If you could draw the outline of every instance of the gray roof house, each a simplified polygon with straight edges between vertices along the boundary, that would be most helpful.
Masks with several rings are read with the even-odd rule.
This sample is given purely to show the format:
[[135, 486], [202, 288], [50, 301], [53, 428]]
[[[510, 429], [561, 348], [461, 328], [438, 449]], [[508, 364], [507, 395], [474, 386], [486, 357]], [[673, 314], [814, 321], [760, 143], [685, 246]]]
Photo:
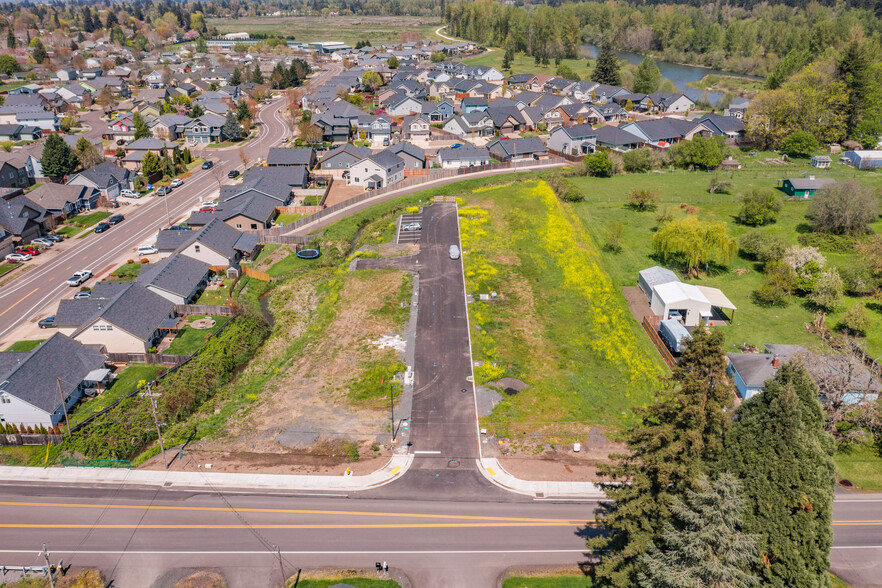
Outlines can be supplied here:
[[316, 153], [314, 148], [289, 148], [275, 147], [270, 149], [266, 161], [267, 167], [304, 167], [308, 170], [315, 166], [316, 162]]
[[148, 290], [176, 304], [189, 304], [196, 299], [207, 283], [210, 272], [210, 264], [182, 255], [173, 255], [156, 263], [150, 264], [142, 268], [135, 282], [142, 285]]
[[487, 148], [493, 157], [502, 161], [514, 161], [526, 159], [537, 159], [540, 157], [548, 155], [548, 151], [544, 143], [537, 137], [530, 138], [508, 139], [498, 139], [488, 144]]
[[209, 222], [200, 230], [187, 232], [189, 237], [175, 252], [209, 264], [213, 267], [235, 267], [241, 259], [254, 253], [258, 248], [258, 239], [256, 235], [243, 233], [230, 226], [220, 219], [216, 218]]
[[550, 134], [547, 145], [550, 149], [570, 155], [583, 155], [594, 152], [598, 133], [594, 130], [590, 124], [584, 124], [566, 127], [562, 126], [554, 129]]
[[40, 236], [45, 228], [44, 224], [51, 216], [46, 210], [29, 200], [24, 196], [19, 195], [0, 202], [0, 228], [13, 235], [24, 244]]
[[366, 147], [359, 147], [349, 144], [345, 144], [327, 153], [318, 163], [317, 168], [323, 172], [329, 172], [336, 177], [340, 177], [343, 171], [350, 169], [352, 165], [371, 154], [371, 150]]
[[105, 162], [95, 167], [85, 170], [70, 177], [67, 182], [68, 185], [78, 185], [97, 188], [103, 195], [109, 198], [116, 198], [123, 189], [134, 190], [134, 172], [123, 168], [111, 162]]
[[62, 396], [66, 407], [69, 411], [82, 396], [86, 386], [85, 381], [92, 372], [104, 368], [105, 356], [93, 347], [84, 345], [60, 333], [56, 334], [29, 352], [7, 352], [0, 354], [0, 424], [11, 424], [51, 428], [63, 421], [65, 410], [62, 406]]
[[52, 214], [57, 215], [61, 214], [70, 215], [86, 210], [91, 210], [96, 207], [101, 193], [97, 188], [79, 185], [43, 184], [24, 196], [29, 200]]
[[199, 143], [222, 142], [225, 138], [222, 131], [222, 127], [225, 121], [223, 117], [207, 112], [204, 115], [184, 125], [183, 135], [186, 140], [191, 143]]
[[459, 148], [444, 148], [439, 150], [437, 156], [441, 167], [447, 169], [451, 168], [470, 167], [485, 165], [490, 164], [490, 155], [487, 149], [471, 146], [464, 146]]

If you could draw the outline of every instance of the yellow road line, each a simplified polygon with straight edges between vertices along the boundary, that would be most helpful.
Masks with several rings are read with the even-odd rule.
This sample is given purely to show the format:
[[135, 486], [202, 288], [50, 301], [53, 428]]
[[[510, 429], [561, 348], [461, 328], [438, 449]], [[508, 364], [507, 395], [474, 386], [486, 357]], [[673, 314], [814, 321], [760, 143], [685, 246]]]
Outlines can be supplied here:
[[523, 522], [521, 523], [411, 523], [389, 524], [258, 524], [251, 525], [237, 524], [219, 524], [215, 525], [195, 524], [76, 524], [52, 523], [41, 524], [21, 523], [0, 523], [0, 528], [33, 529], [186, 529], [206, 530], [211, 529], [384, 529], [429, 528], [475, 528], [498, 527], [555, 527], [572, 526], [569, 522], [559, 523], [544, 522], [536, 523]]
[[831, 524], [834, 526], [848, 526], [871, 525], [882, 525], [882, 520], [848, 520], [844, 521], [835, 521]]
[[2, 312], [0, 312], [0, 316], [2, 316], [11, 310], [17, 305], [23, 301], [28, 297], [35, 292], [37, 292], [39, 288], [35, 288], [34, 290], [25, 295], [16, 302], [11, 305], [5, 310]]
[[505, 517], [406, 513], [318, 510], [255, 508], [199, 507], [166, 506], [158, 505], [119, 505], [97, 504], [22, 502], [0, 502], [0, 507], [12, 506], [19, 507], [66, 508], [116, 509], [125, 510], [151, 510], [217, 512], [239, 512], [262, 513], [306, 514], [349, 516], [392, 517], [491, 521], [516, 522], [551, 523], [571, 524], [569, 519], [547, 518]]

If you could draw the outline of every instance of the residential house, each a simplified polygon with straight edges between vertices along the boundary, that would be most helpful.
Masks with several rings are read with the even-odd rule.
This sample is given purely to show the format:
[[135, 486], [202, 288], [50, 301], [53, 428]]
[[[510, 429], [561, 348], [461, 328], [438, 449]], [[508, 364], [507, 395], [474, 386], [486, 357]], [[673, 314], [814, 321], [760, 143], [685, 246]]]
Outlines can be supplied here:
[[151, 138], [142, 138], [131, 143], [124, 148], [126, 152], [125, 157], [121, 160], [124, 167], [131, 170], [139, 170], [146, 153], [153, 153], [160, 157], [163, 153], [168, 157], [174, 158], [179, 146], [175, 143], [163, 140]]
[[135, 127], [132, 114], [128, 113], [121, 113], [108, 123], [108, 132], [104, 137], [118, 141], [134, 141]]
[[522, 130], [527, 125], [521, 113], [517, 109], [510, 107], [498, 107], [492, 104], [488, 109], [485, 114], [489, 116], [493, 122], [494, 129], [501, 134], [511, 134]]
[[665, 149], [674, 143], [684, 139], [690, 140], [693, 134], [704, 127], [698, 126], [688, 121], [667, 118], [626, 123], [619, 126], [620, 130], [630, 133], [636, 137], [640, 143], [654, 148]]
[[388, 145], [391, 139], [391, 132], [392, 124], [389, 117], [381, 115], [376, 116], [367, 114], [362, 114], [357, 121], [358, 135], [374, 142], [382, 143]]
[[316, 154], [315, 149], [307, 147], [305, 148], [290, 148], [276, 147], [270, 149], [267, 157], [266, 164], [269, 167], [302, 167], [308, 170], [313, 168], [316, 164]]
[[613, 126], [603, 126], [597, 129], [596, 147], [603, 147], [612, 150], [622, 152], [638, 148], [641, 143], [637, 136]]
[[812, 197], [816, 191], [826, 185], [836, 184], [835, 179], [825, 178], [816, 178], [812, 175], [807, 178], [789, 178], [781, 180], [781, 185], [779, 189], [792, 198], [808, 199]]
[[70, 185], [79, 185], [96, 188], [100, 191], [101, 195], [110, 199], [115, 199], [123, 189], [134, 190], [134, 182], [135, 174], [131, 170], [125, 169], [111, 162], [105, 162], [93, 168], [88, 169], [71, 176], [66, 183]]
[[365, 147], [359, 147], [349, 144], [345, 144], [332, 150], [320, 160], [316, 167], [319, 170], [324, 174], [339, 178], [357, 162], [371, 155], [371, 150]]
[[93, 187], [56, 184], [43, 184], [25, 195], [25, 198], [53, 215], [63, 215], [68, 216], [83, 211], [91, 210], [97, 207], [100, 196], [100, 191]]
[[176, 141], [184, 138], [184, 132], [187, 125], [191, 123], [193, 119], [187, 116], [171, 113], [159, 116], [149, 122], [153, 139], [167, 141]]
[[569, 155], [582, 155], [593, 153], [596, 147], [598, 132], [589, 124], [582, 124], [573, 126], [556, 128], [551, 133], [547, 143], [547, 148]]
[[163, 321], [174, 316], [174, 303], [139, 284], [130, 282], [124, 286], [116, 288], [112, 296], [107, 298], [95, 296], [85, 299], [65, 299], [60, 301], [56, 314], [56, 325], [60, 333], [68, 336], [85, 345], [103, 345], [110, 353], [144, 353], [155, 347], [162, 337], [160, 325]]
[[709, 135], [722, 136], [729, 140], [733, 140], [743, 136], [745, 132], [744, 124], [741, 118], [721, 116], [714, 114], [709, 114], [691, 121], [697, 125], [702, 125], [707, 128], [709, 132], [702, 134]]
[[209, 264], [213, 267], [237, 267], [239, 262], [255, 253], [258, 248], [258, 239], [256, 235], [243, 233], [235, 229], [219, 219], [214, 219], [198, 231], [189, 231], [188, 240], [177, 249], [178, 253]]
[[405, 117], [401, 125], [403, 136], [405, 140], [411, 140], [415, 139], [428, 140], [431, 135], [431, 122], [425, 117], [420, 115], [416, 116]]
[[16, 117], [16, 122], [24, 126], [31, 127], [36, 127], [40, 129], [44, 132], [56, 132], [60, 130], [60, 125], [57, 113], [40, 110], [27, 111], [19, 112]]
[[128, 83], [120, 77], [116, 76], [99, 76], [89, 80], [80, 82], [80, 84], [87, 88], [95, 95], [99, 94], [103, 88], [107, 87], [114, 94], [124, 98], [130, 97], [130, 93]]
[[484, 166], [490, 164], [490, 152], [485, 148], [481, 148], [467, 145], [459, 148], [443, 148], [439, 150], [437, 155], [438, 161], [443, 169], [453, 169]]
[[32, 126], [26, 126], [18, 124], [0, 125], [0, 141], [9, 141], [13, 142], [24, 141], [34, 141], [40, 139], [43, 133], [42, 129]]
[[0, 204], [0, 226], [6, 233], [10, 234], [20, 243], [28, 243], [46, 232], [47, 224], [51, 216], [46, 210], [21, 195], [5, 199]]
[[596, 105], [601, 105], [609, 103], [616, 97], [630, 94], [630, 92], [622, 87], [599, 84], [592, 88], [589, 94], [589, 98], [592, 103]]
[[422, 101], [402, 93], [398, 93], [384, 103], [384, 110], [389, 116], [400, 117], [421, 113], [423, 105]]
[[27, 153], [21, 150], [7, 152], [0, 152], [0, 187], [13, 188], [25, 188], [29, 186], [33, 183], [28, 174], [27, 164], [28, 158]]
[[489, 103], [487, 99], [482, 97], [470, 97], [463, 98], [460, 104], [460, 112], [463, 114], [467, 114], [478, 111], [482, 112], [487, 110]]
[[349, 171], [348, 184], [362, 186], [368, 191], [395, 184], [404, 179], [404, 173], [405, 163], [403, 159], [389, 150], [385, 150], [378, 153], [370, 155], [356, 162]]
[[668, 113], [682, 113], [690, 110], [695, 107], [695, 102], [683, 94], [679, 93], [656, 92], [650, 95], [653, 110], [657, 112]]
[[323, 130], [322, 140], [328, 142], [336, 143], [343, 142], [348, 142], [352, 134], [352, 121], [348, 118], [333, 116], [326, 114], [320, 115], [317, 119], [313, 119], [313, 123]]
[[184, 126], [184, 130], [183, 135], [186, 141], [192, 144], [199, 143], [206, 143], [221, 142], [226, 139], [222, 129], [225, 119], [220, 116], [206, 112], [200, 117], [192, 120]]
[[67, 105], [71, 105], [78, 108], [85, 107], [87, 103], [91, 103], [92, 99], [92, 93], [87, 89], [77, 84], [69, 84], [69, 85], [59, 87], [56, 92], [57, 96]]
[[432, 122], [445, 122], [454, 116], [454, 107], [452, 101], [446, 100], [427, 102], [422, 104], [422, 116], [427, 118]]
[[537, 137], [530, 138], [508, 139], [498, 139], [488, 144], [487, 149], [496, 160], [514, 162], [538, 159], [548, 155], [548, 150], [544, 143]]
[[744, 102], [731, 104], [728, 108], [724, 109], [723, 115], [729, 117], [734, 117], [743, 119], [749, 106], [749, 100]]
[[696, 327], [702, 322], [713, 325], [715, 321], [722, 321], [726, 320], [720, 309], [728, 309], [734, 312], [736, 308], [720, 289], [683, 283], [672, 273], [656, 266], [642, 271], [638, 276], [638, 282], [649, 300], [652, 312], [662, 320], [677, 319], [686, 327]]
[[526, 90], [533, 92], [542, 92], [544, 89], [546, 83], [555, 77], [555, 76], [543, 74], [538, 74], [533, 76], [525, 85]]
[[407, 142], [399, 142], [386, 150], [395, 154], [404, 161], [404, 169], [422, 169], [426, 167], [426, 155], [423, 149]]
[[477, 111], [464, 115], [455, 117], [446, 122], [442, 129], [461, 137], [485, 137], [494, 135], [494, 121], [486, 111]]
[[82, 397], [90, 380], [104, 377], [95, 374], [105, 367], [105, 356], [92, 346], [86, 346], [60, 333], [56, 333], [29, 352], [4, 352], [0, 356], [0, 426], [9, 425], [52, 428], [64, 421], [66, 412], [70, 411]]
[[211, 271], [208, 263], [183, 255], [173, 255], [155, 263], [143, 266], [135, 282], [143, 286], [149, 291], [170, 301], [174, 304], [189, 304], [196, 300], [207, 284]]

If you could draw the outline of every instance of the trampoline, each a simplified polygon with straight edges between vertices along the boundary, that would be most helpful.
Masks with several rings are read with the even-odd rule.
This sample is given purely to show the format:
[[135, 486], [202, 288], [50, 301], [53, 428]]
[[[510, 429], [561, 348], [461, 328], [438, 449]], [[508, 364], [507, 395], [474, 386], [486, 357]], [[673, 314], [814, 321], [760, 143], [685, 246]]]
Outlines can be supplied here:
[[302, 249], [304, 250], [297, 251], [296, 254], [297, 257], [303, 259], [317, 259], [320, 255], [320, 251], [317, 249]]

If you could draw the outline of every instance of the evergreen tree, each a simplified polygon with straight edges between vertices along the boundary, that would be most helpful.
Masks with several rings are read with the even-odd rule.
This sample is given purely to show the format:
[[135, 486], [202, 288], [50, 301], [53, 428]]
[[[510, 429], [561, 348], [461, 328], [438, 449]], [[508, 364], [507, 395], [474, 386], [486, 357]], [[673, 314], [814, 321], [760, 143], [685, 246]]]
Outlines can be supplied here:
[[763, 390], [741, 405], [737, 418], [726, 436], [725, 446], [717, 470], [730, 472], [741, 480], [747, 505], [744, 521], [745, 531], [758, 535], [759, 556], [752, 566], [764, 585], [781, 588], [795, 586], [830, 587], [831, 581], [828, 573], [830, 550], [833, 538], [831, 525], [834, 487], [833, 440], [824, 430], [824, 414], [818, 398], [819, 391], [804, 366], [797, 362], [790, 362], [780, 367], [775, 377], [765, 383]]
[[146, 122], [137, 111], [133, 116], [132, 120], [135, 131], [134, 134], [134, 139], [137, 140], [142, 138], [151, 137], [151, 132]]
[[250, 118], [251, 114], [250, 110], [245, 100], [240, 100], [237, 106], [236, 113], [236, 117], [239, 122], [243, 121], [246, 118]]
[[141, 170], [145, 178], [149, 177], [162, 169], [162, 159], [155, 153], [151, 151], [147, 151], [144, 156], [141, 163]]
[[13, 27], [8, 25], [7, 30], [7, 47], [10, 49], [14, 49], [16, 46], [16, 39]]
[[91, 8], [87, 6], [83, 8], [83, 23], [82, 28], [86, 33], [90, 33], [94, 31], [96, 27], [92, 17]]
[[207, 53], [208, 49], [206, 40], [201, 36], [197, 38], [195, 45], [195, 51], [198, 53]]
[[589, 541], [589, 548], [599, 550], [600, 561], [594, 569], [599, 586], [633, 587], [638, 584], [639, 558], [659, 536], [670, 516], [670, 499], [694, 487], [700, 476], [706, 473], [722, 449], [723, 435], [729, 423], [728, 408], [735, 393], [727, 375], [722, 332], [696, 328], [671, 378], [672, 390], [661, 394], [658, 400], [640, 413], [640, 422], [624, 434], [629, 453], [613, 456], [613, 462], [599, 467], [597, 471], [608, 480], [603, 487], [609, 501], [602, 503], [596, 514], [603, 536]]
[[224, 124], [222, 126], [222, 135], [228, 140], [238, 140], [241, 136], [241, 127], [237, 119], [235, 114], [232, 110], [228, 110], [226, 116]]
[[711, 586], [719, 588], [745, 588], [759, 585], [759, 579], [749, 570], [758, 557], [757, 536], [742, 533], [744, 502], [740, 495], [741, 485], [732, 474], [723, 474], [713, 483], [703, 476], [698, 480], [698, 491], [686, 490], [685, 501], [675, 496], [670, 506], [674, 523], [667, 522], [659, 543], [653, 542], [648, 551], [639, 558], [642, 570], [639, 574], [640, 585], [646, 588], [679, 588], [683, 586]]
[[399, 66], [399, 62], [398, 58], [394, 55], [393, 55], [387, 60], [387, 64], [390, 69], [397, 69]]
[[592, 76], [592, 80], [601, 84], [616, 86], [621, 85], [620, 63], [609, 43], [604, 43], [600, 49], [595, 68]]
[[55, 182], [60, 183], [64, 177], [75, 171], [80, 162], [75, 153], [66, 142], [62, 139], [60, 135], [52, 133], [48, 136], [45, 142], [41, 162], [42, 169], [45, 176], [50, 178]]
[[263, 85], [265, 82], [263, 75], [260, 69], [259, 64], [255, 63], [254, 69], [252, 75], [252, 82], [259, 85]]
[[116, 16], [112, 9], [109, 9], [105, 21], [105, 28], [110, 29], [115, 26], [119, 24]]
[[235, 86], [239, 86], [242, 82], [242, 78], [241, 73], [238, 67], [235, 67], [230, 77], [230, 85]]
[[32, 56], [37, 63], [41, 64], [47, 59], [48, 55], [46, 50], [43, 44], [40, 39], [35, 39], [33, 45], [33, 49]]
[[840, 77], [845, 84], [848, 97], [848, 102], [846, 112], [846, 126], [848, 135], [852, 136], [858, 124], [867, 99], [870, 82], [870, 74], [871, 58], [865, 46], [857, 40], [853, 40], [847, 47], [838, 65]]
[[503, 57], [502, 66], [501, 66], [504, 71], [511, 73], [511, 70], [513, 58], [513, 49], [510, 47], [506, 47]]
[[654, 60], [650, 57], [646, 57], [637, 68], [634, 77], [634, 93], [651, 94], [657, 91], [661, 80], [661, 74]]
[[195, 119], [200, 117], [204, 115], [204, 110], [198, 102], [194, 102], [192, 106], [189, 111], [188, 116]]

